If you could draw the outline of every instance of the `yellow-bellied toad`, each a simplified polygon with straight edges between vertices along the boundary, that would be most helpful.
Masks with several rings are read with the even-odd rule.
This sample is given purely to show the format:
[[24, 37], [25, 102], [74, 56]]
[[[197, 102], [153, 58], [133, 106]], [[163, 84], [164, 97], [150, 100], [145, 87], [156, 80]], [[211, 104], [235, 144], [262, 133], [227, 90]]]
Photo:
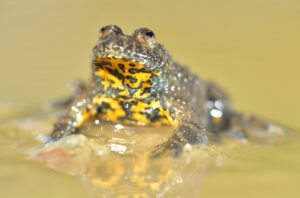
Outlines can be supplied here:
[[50, 136], [55, 139], [78, 132], [83, 124], [88, 120], [92, 118], [124, 124], [140, 126], [154, 126], [169, 125], [175, 128], [172, 136], [164, 143], [157, 146], [153, 153], [158, 154], [163, 153], [167, 150], [178, 154], [187, 143], [192, 144], [206, 143], [210, 134], [219, 134], [223, 131], [242, 129], [244, 125], [245, 117], [233, 111], [230, 105], [227, 95], [213, 83], [203, 81], [184, 67], [174, 61], [168, 51], [157, 41], [153, 32], [146, 28], [136, 29], [132, 35], [125, 35], [117, 25], [109, 25], [100, 29], [99, 40], [92, 51], [91, 58], [92, 77], [89, 83], [83, 87], [82, 92], [75, 97], [73, 101], [57, 122]]

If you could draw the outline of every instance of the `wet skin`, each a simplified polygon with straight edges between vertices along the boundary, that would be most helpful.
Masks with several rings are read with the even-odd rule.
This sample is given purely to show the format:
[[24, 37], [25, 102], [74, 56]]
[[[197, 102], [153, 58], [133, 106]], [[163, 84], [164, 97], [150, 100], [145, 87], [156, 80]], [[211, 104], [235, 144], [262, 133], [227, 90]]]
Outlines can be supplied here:
[[89, 120], [96, 119], [122, 124], [140, 126], [156, 126], [169, 125], [174, 127], [174, 133], [166, 142], [159, 145], [154, 149], [153, 154], [157, 155], [169, 151], [178, 155], [186, 144], [193, 144], [206, 143], [210, 134], [217, 134], [233, 128], [232, 119], [237, 117], [231, 108], [226, 94], [213, 83], [203, 81], [198, 77], [190, 72], [187, 68], [174, 61], [168, 51], [157, 41], [153, 32], [146, 28], [136, 29], [132, 35], [124, 35], [121, 29], [113, 24], [100, 29], [99, 40], [92, 51], [91, 58], [92, 78], [88, 83], [81, 87], [80, 91], [74, 97], [72, 102], [56, 123], [50, 137], [55, 140], [67, 135], [79, 132], [82, 125]]

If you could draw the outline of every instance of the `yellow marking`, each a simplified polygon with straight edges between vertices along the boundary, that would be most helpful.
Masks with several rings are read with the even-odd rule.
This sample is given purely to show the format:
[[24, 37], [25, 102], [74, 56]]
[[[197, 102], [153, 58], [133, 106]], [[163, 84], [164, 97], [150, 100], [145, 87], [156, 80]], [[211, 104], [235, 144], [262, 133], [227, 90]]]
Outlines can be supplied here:
[[112, 160], [107, 162], [105, 171], [108, 173], [112, 173], [109, 179], [104, 180], [99, 177], [94, 178], [93, 176], [96, 175], [97, 167], [93, 167], [93, 165], [87, 172], [90, 177], [92, 177], [92, 182], [93, 184], [103, 188], [103, 187], [107, 188], [111, 188], [117, 184], [124, 174], [125, 172], [124, 167], [123, 160], [117, 158], [113, 158]]
[[[161, 125], [168, 125], [177, 126], [177, 121], [175, 121], [167, 110], [164, 110], [159, 101], [154, 100], [149, 104], [138, 100], [148, 97], [150, 93], [143, 93], [146, 88], [151, 88], [151, 84], [148, 82], [152, 75], [160, 76], [160, 73], [152, 71], [145, 67], [143, 64], [131, 61], [124, 61], [121, 59], [115, 59], [111, 57], [108, 58], [104, 57], [105, 58], [100, 58], [95, 61], [95, 64], [101, 64], [103, 69], [99, 69], [94, 73], [99, 76], [103, 79], [101, 83], [104, 87], [106, 89], [110, 87], [115, 88], [120, 90], [118, 97], [119, 96], [124, 96], [129, 97], [129, 99], [120, 98], [116, 98], [116, 96], [108, 97], [104, 95], [94, 98], [91, 106], [90, 110], [77, 117], [77, 127], [79, 127], [87, 120], [92, 116], [97, 114], [96, 106], [101, 106], [105, 103], [109, 104], [111, 108], [106, 110], [105, 114], [99, 115], [101, 119], [110, 121], [117, 122], [119, 118], [126, 118], [124, 122], [129, 124], [148, 125], [160, 126]], [[145, 112], [154, 110], [155, 108], [159, 109], [160, 115], [165, 118], [153, 123], [149, 120], [145, 114]], [[121, 101], [127, 102], [138, 101], [137, 104], [132, 106], [130, 110], [134, 113], [131, 115], [126, 115], [126, 113], [119, 103]], [[142, 86], [130, 97], [130, 93], [128, 89], [125, 88], [124, 84], [129, 86], [133, 88], [137, 88], [143, 82]], [[115, 71], [124, 76], [124, 81], [120, 80], [113, 74], [108, 71], [109, 69]], [[141, 72], [133, 74], [128, 71], [131, 69], [135, 69], [139, 70], [142, 69], [146, 72]], [[136, 83], [131, 83], [129, 79], [126, 78], [126, 75], [136, 79]], [[122, 64], [120, 68], [120, 64]]]
[[105, 70], [101, 70], [101, 69], [95, 72], [98, 76], [101, 76], [103, 80], [102, 83], [102, 84], [106, 90], [109, 86], [112, 86], [114, 88], [122, 88], [123, 86], [121, 81], [115, 76], [111, 74], [107, 71]]
[[77, 117], [76, 126], [79, 127], [83, 125], [85, 121], [89, 119], [92, 116], [97, 114], [96, 108], [95, 110], [96, 105], [102, 106], [103, 102], [104, 102], [110, 105], [111, 109], [106, 109], [106, 114], [101, 116], [103, 119], [111, 121], [117, 121], [119, 117], [124, 117], [126, 114], [122, 107], [119, 105], [119, 101], [115, 99], [104, 97], [106, 96], [100, 96], [102, 97], [98, 97], [94, 98], [93, 103], [89, 111], [88, 111]]
[[146, 124], [150, 123], [150, 120], [142, 113], [147, 111], [147, 108], [154, 109], [158, 108], [161, 115], [166, 117], [167, 118], [163, 118], [160, 122], [154, 123], [151, 124], [155, 125], [159, 125], [164, 124], [168, 125], [177, 126], [177, 122], [173, 119], [168, 111], [163, 109], [159, 101], [154, 101], [154, 100], [149, 104], [145, 103], [141, 101], [138, 101], [137, 105], [135, 105], [130, 109], [134, 112], [135, 112], [133, 116], [132, 117], [136, 120], [142, 123], [146, 123]]
[[[96, 186], [101, 187], [101, 189], [110, 190], [113, 192], [122, 183], [124, 178], [127, 177], [134, 185], [137, 191], [132, 197], [141, 198], [146, 198], [149, 196], [145, 193], [150, 191], [155, 192], [159, 192], [164, 185], [168, 185], [173, 174], [171, 163], [171, 158], [165, 158], [158, 160], [154, 161], [150, 157], [148, 153], [142, 155], [127, 162], [126, 164], [129, 168], [130, 175], [126, 174], [125, 169], [126, 168], [124, 158], [114, 158], [110, 160], [105, 163], [99, 163], [99, 161], [92, 162], [85, 174], [91, 179], [91, 183]], [[158, 173], [157, 177], [148, 177], [149, 174], [153, 174], [152, 169], [158, 170], [154, 173]], [[125, 198], [125, 195], [119, 195], [118, 198]]]
[[78, 127], [82, 126], [84, 122], [88, 120], [90, 117], [90, 115], [86, 113], [84, 113], [84, 115], [83, 113], [81, 117], [77, 117], [77, 127]]
[[166, 160], [165, 163], [161, 163], [161, 160], [157, 161], [158, 163], [157, 165], [154, 160], [153, 162], [152, 160], [151, 166], [158, 165], [160, 169], [161, 173], [157, 181], [149, 181], [149, 178], [145, 178], [144, 174], [143, 173], [147, 172], [147, 171], [149, 167], [149, 158], [150, 160], [149, 154], [151, 153], [145, 153], [147, 154], [141, 156], [136, 159], [133, 168], [133, 176], [130, 178], [132, 182], [136, 183], [137, 187], [140, 188], [144, 188], [149, 187], [152, 191], [156, 192], [160, 190], [162, 185], [166, 184], [169, 180], [173, 173], [173, 171], [170, 165], [170, 158], [166, 158], [162, 160]]
[[100, 97], [95, 99], [95, 103], [101, 106], [103, 102], [104, 102], [110, 105], [111, 109], [107, 109], [106, 111], [106, 115], [100, 115], [103, 117], [107, 120], [113, 121], [117, 121], [119, 117], [124, 117], [126, 114], [122, 107], [119, 105], [119, 101], [115, 99], [111, 98], [107, 98], [107, 97], [102, 96]]
[[[133, 115], [128, 116], [128, 121], [124, 123], [130, 124], [147, 125], [159, 126], [162, 125], [171, 125], [176, 127], [179, 124], [172, 117], [168, 111], [163, 109], [159, 101], [153, 101], [149, 104], [141, 101], [138, 101], [136, 105], [133, 105], [130, 109], [133, 113]], [[117, 122], [119, 118], [125, 117], [126, 113], [123, 108], [119, 105], [120, 98], [118, 99], [108, 98], [104, 96], [99, 96], [101, 97], [94, 98], [93, 103], [91, 110], [86, 112], [82, 114], [82, 119], [77, 119], [77, 127], [79, 127], [87, 120], [92, 116], [97, 114], [95, 109], [96, 105], [101, 106], [104, 102], [110, 105], [111, 109], [106, 109], [106, 113], [100, 115], [101, 119], [109, 121]], [[158, 108], [161, 116], [166, 116], [159, 121], [152, 123], [143, 112], [155, 109]], [[133, 99], [129, 99], [127, 102], [131, 101]], [[130, 119], [135, 121], [129, 121]]]
[[128, 85], [133, 88], [138, 88], [140, 84], [142, 81], [145, 82], [149, 80], [150, 80], [150, 78], [152, 74], [150, 73], [137, 73], [133, 74], [129, 73], [125, 76], [130, 76], [136, 79], [137, 81], [135, 83], [131, 83], [129, 79], [125, 79], [124, 83]]
[[150, 120], [148, 120], [148, 118], [144, 115], [138, 112], [135, 112], [132, 117], [133, 119], [138, 121], [138, 123], [142, 125], [149, 124], [150, 124]]
[[[122, 82], [122, 81], [117, 78], [117, 77], [110, 73], [109, 74], [108, 68], [112, 70], [117, 70], [118, 72], [119, 73], [125, 77], [124, 82], [124, 84], [128, 85], [133, 88], [138, 88], [141, 82], [147, 83], [146, 82], [150, 79], [152, 75], [160, 76], [160, 74], [161, 73], [152, 71], [144, 66], [143, 64], [131, 61], [125, 61], [119, 58], [115, 59], [111, 57], [107, 58], [107, 57], [96, 59], [95, 64], [102, 64], [103, 69], [99, 69], [94, 73], [99, 76], [103, 79], [102, 84], [106, 89], [110, 86], [114, 88], [119, 88], [123, 87]], [[133, 74], [129, 72], [130, 69], [134, 69], [139, 70], [143, 69], [146, 72], [141, 72], [135, 73]], [[129, 79], [125, 78], [128, 76], [136, 79], [136, 82], [132, 83], [131, 83]], [[119, 64], [120, 64], [124, 65], [123, 69], [119, 68]], [[106, 62], [112, 64], [110, 65], [106, 65], [101, 63]], [[152, 86], [148, 83], [147, 87], [148, 86]]]
[[140, 99], [142, 98], [146, 98], [151, 94], [147, 93], [142, 94], [146, 87], [147, 88], [151, 88], [151, 85], [148, 83], [144, 83], [141, 88], [141, 89], [138, 90], [134, 93], [133, 98]]
[[129, 96], [130, 94], [128, 90], [129, 89], [124, 89], [123, 91], [119, 92], [119, 96]]

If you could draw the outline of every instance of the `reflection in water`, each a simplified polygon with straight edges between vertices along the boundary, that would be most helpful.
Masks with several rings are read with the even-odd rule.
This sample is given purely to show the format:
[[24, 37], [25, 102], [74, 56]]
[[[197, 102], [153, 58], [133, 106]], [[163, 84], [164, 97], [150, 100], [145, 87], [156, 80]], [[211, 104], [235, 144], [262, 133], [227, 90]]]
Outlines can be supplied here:
[[180, 172], [174, 173], [174, 169], [181, 170], [190, 163], [190, 159], [186, 159], [182, 158], [182, 163], [174, 163], [180, 159], [165, 156], [158, 158], [149, 158], [151, 148], [152, 148], [171, 135], [172, 130], [168, 128], [157, 130], [157, 128], [139, 129], [119, 125], [115, 126], [108, 124], [101, 124], [101, 127], [93, 127], [91, 123], [84, 130], [86, 135], [75, 135], [64, 138], [57, 142], [46, 144], [34, 151], [33, 159], [43, 162], [49, 167], [65, 173], [78, 176], [95, 191], [94, 197], [120, 197], [124, 196], [147, 197], [152, 197], [156, 195], [162, 195], [171, 192], [170, 189], [175, 189], [175, 185], [182, 185], [182, 176]]
[[[194, 146], [190, 145], [186, 145], [183, 153], [179, 157], [161, 156], [154, 158], [150, 156], [151, 150], [156, 146], [167, 140], [172, 133], [172, 128], [138, 128], [120, 125], [114, 125], [96, 120], [93, 120], [84, 126], [82, 134], [72, 135], [55, 142], [41, 143], [30, 144], [27, 149], [36, 145], [34, 149], [30, 149], [30, 158], [36, 161], [43, 162], [46, 166], [59, 172], [78, 177], [87, 188], [93, 197], [116, 197], [120, 198], [129, 197], [198, 197], [202, 179], [207, 170], [218, 166], [222, 166], [227, 156], [231, 156], [238, 150], [250, 148], [250, 143], [243, 138], [239, 138], [231, 134], [223, 137], [217, 144], [199, 145]], [[18, 138], [19, 142], [23, 139], [27, 141], [32, 141], [32, 135], [37, 136], [41, 140], [45, 139], [53, 122], [56, 113], [46, 113], [36, 117], [32, 117], [22, 120], [16, 121], [6, 125], [6, 131], [11, 131], [12, 128], [17, 129], [22, 136]], [[255, 136], [260, 138], [262, 134], [268, 134], [268, 131], [260, 132]], [[270, 141], [264, 138], [264, 145]], [[273, 129], [269, 131], [281, 131]], [[40, 135], [44, 131], [44, 137]], [[8, 140], [6, 144], [11, 144]], [[27, 134], [26, 139], [24, 134]]]

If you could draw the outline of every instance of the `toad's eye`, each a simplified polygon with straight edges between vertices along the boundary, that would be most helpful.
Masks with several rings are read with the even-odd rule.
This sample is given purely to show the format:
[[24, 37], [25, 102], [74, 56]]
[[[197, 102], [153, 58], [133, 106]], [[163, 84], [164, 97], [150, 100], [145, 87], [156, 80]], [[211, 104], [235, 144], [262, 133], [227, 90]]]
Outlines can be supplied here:
[[109, 25], [102, 27], [99, 32], [99, 38], [100, 40], [112, 35], [124, 35], [120, 27], [119, 27], [115, 25]]
[[151, 38], [154, 37], [154, 33], [151, 31], [149, 31], [145, 33], [145, 35]]
[[141, 44], [145, 44], [149, 46], [150, 47], [154, 47], [156, 43], [156, 41], [155, 34], [150, 30], [146, 28], [139, 28], [141, 29], [137, 29], [133, 34], [133, 35]]

